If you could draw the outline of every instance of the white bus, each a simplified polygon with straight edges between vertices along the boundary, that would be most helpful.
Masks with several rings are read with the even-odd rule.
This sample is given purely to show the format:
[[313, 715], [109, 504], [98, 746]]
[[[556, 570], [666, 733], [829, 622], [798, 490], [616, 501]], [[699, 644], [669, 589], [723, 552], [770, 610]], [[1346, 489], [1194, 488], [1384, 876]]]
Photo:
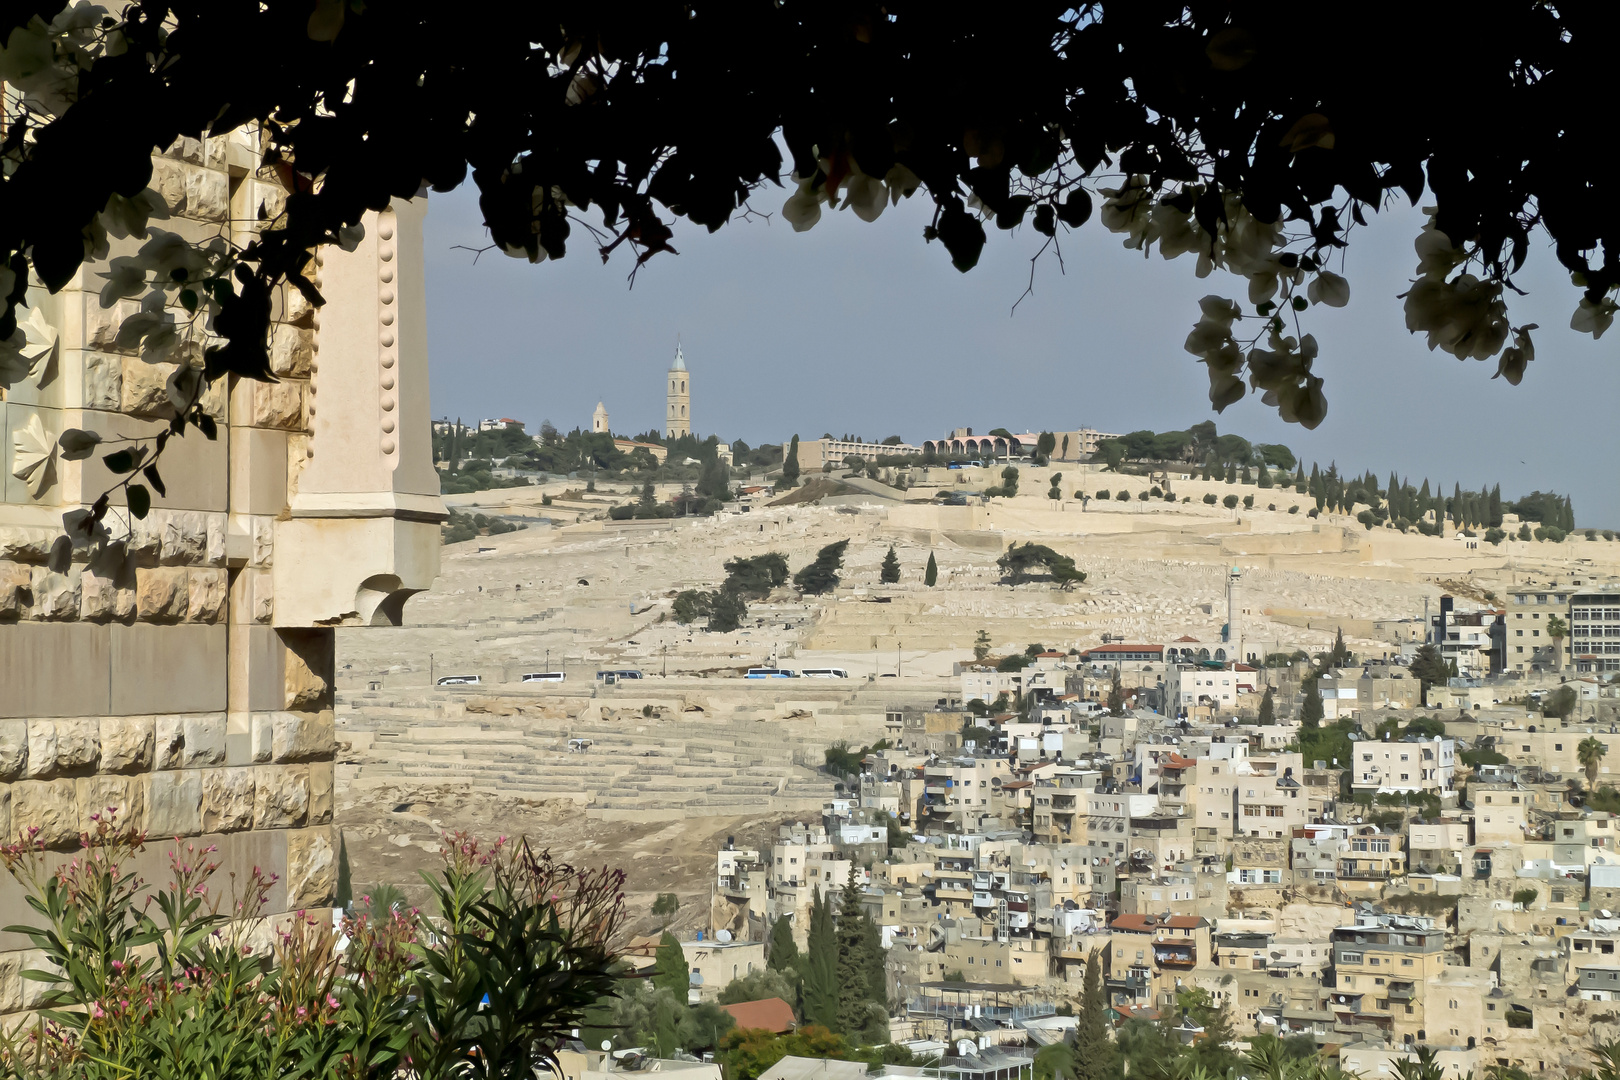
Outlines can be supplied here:
[[521, 675], [521, 682], [527, 683], [534, 682], [541, 682], [560, 683], [565, 681], [567, 675], [563, 672], [536, 672]]
[[847, 669], [832, 667], [825, 667], [821, 668], [806, 668], [801, 670], [800, 676], [806, 678], [829, 678], [848, 679], [849, 675]]
[[481, 677], [477, 675], [456, 675], [437, 678], [437, 685], [441, 686], [481, 684]]
[[799, 676], [791, 669], [759, 667], [761, 668], [749, 668], [744, 678], [753, 679], [780, 678], [795, 678]]
[[613, 670], [601, 670], [596, 673], [596, 680], [602, 682], [614, 682], [630, 680], [639, 680], [643, 678], [643, 674], [640, 670], [630, 669], [617, 669]]

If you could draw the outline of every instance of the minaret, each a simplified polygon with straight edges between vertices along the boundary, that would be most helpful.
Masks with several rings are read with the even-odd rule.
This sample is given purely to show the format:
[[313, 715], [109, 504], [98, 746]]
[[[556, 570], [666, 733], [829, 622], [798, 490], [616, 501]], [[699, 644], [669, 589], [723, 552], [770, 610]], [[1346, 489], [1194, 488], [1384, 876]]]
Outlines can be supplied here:
[[593, 413], [592, 422], [592, 433], [609, 433], [610, 429], [608, 413], [603, 402], [599, 401]]
[[668, 373], [666, 437], [673, 439], [690, 433], [690, 376], [678, 343], [676, 354]]

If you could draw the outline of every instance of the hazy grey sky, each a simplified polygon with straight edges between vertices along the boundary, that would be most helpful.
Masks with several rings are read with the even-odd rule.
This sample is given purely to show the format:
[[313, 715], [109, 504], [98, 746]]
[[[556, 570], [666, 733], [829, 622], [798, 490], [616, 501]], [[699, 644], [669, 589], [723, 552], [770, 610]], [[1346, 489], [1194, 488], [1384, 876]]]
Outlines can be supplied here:
[[[865, 225], [848, 212], [828, 212], [812, 231], [796, 235], [783, 220], [736, 222], [713, 234], [678, 224], [674, 255], [656, 255], [627, 288], [630, 259], [618, 255], [604, 267], [588, 234], [576, 227], [567, 259], [539, 264], [456, 249], [485, 243], [474, 189], [470, 186], [430, 200], [426, 246], [433, 414], [472, 421], [486, 415], [585, 427], [600, 398], [617, 433], [638, 433], [663, 422], [663, 378], [679, 335], [692, 378], [694, 430], [754, 444], [831, 433], [919, 441], [953, 428], [1168, 430], [1213, 418], [1221, 431], [1288, 445], [1307, 462], [1336, 460], [1341, 468], [1470, 487], [1499, 482], [1509, 498], [1539, 487], [1572, 495], [1578, 526], [1620, 526], [1620, 489], [1608, 440], [1620, 386], [1615, 354], [1620, 328], [1598, 343], [1567, 329], [1578, 296], [1543, 243], [1518, 281], [1531, 295], [1509, 298], [1513, 324], [1538, 323], [1536, 360], [1519, 388], [1490, 378], [1496, 365], [1455, 360], [1406, 332], [1400, 299], [1417, 265], [1411, 244], [1423, 218], [1403, 204], [1354, 233], [1344, 269], [1353, 294], [1345, 309], [1312, 308], [1304, 327], [1318, 337], [1330, 413], [1314, 433], [1282, 422], [1253, 395], [1216, 416], [1208, 405], [1205, 368], [1181, 348], [1206, 293], [1246, 299], [1243, 281], [1219, 272], [1199, 281], [1190, 256], [1168, 262], [1126, 250], [1094, 221], [1062, 239], [1066, 274], [1049, 253], [1037, 267], [1034, 293], [1013, 312], [1041, 237], [1028, 227], [1008, 234], [994, 228], [979, 267], [965, 275], [954, 270], [941, 246], [922, 242], [929, 207], [917, 197]], [[755, 203], [776, 212], [786, 193], [772, 190]]]

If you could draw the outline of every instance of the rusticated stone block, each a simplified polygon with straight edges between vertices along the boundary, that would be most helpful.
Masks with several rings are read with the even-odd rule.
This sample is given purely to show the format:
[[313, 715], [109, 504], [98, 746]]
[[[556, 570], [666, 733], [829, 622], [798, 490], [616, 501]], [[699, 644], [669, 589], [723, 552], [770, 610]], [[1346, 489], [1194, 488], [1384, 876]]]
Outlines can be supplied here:
[[121, 361], [121, 398], [120, 411], [142, 418], [158, 417], [165, 418], [173, 417], [173, 408], [167, 394], [167, 380], [179, 365], [165, 362], [149, 363], [136, 357], [123, 357]]
[[202, 773], [202, 827], [204, 832], [233, 832], [245, 830], [253, 826], [256, 794], [256, 770], [250, 767], [212, 769]]
[[38, 828], [37, 839], [49, 847], [61, 847], [77, 841], [80, 833], [78, 804], [74, 779], [47, 781], [25, 780], [11, 786], [11, 815], [19, 830]]
[[278, 377], [308, 378], [314, 354], [314, 331], [282, 324], [273, 327], [271, 353], [272, 370]]
[[19, 563], [3, 562], [0, 566], [0, 621], [16, 620], [24, 616], [31, 604], [32, 568]]
[[65, 574], [53, 572], [42, 566], [36, 566], [32, 568], [31, 583], [32, 602], [31, 616], [36, 619], [53, 620], [65, 620], [78, 618], [82, 601], [80, 586], [81, 570], [75, 566]]
[[20, 719], [0, 721], [0, 781], [11, 781], [23, 775], [28, 757], [29, 740], [28, 733], [28, 721]]
[[[59, 532], [51, 529], [0, 525], [0, 560], [32, 564], [42, 564], [47, 560], [52, 546]], [[8, 447], [4, 454], [11, 453]]]
[[281, 631], [281, 638], [287, 649], [285, 660], [286, 710], [312, 712], [332, 708], [333, 652], [333, 631], [324, 628]]
[[98, 820], [114, 822], [120, 829], [139, 828], [144, 821], [144, 781], [141, 777], [102, 775], [79, 778], [75, 783], [79, 814], [79, 830], [85, 832], [93, 831]]
[[15, 836], [11, 829], [11, 789], [7, 786], [0, 785], [0, 837], [5, 837], [9, 843]]
[[183, 511], [172, 511], [165, 514], [162, 520], [160, 560], [167, 565], [199, 566], [207, 561], [209, 545], [209, 515], [201, 512]]
[[88, 409], [115, 411], [119, 409], [122, 401], [122, 382], [123, 366], [121, 357], [102, 353], [86, 353], [83, 364], [84, 392], [84, 407]]
[[227, 219], [229, 208], [228, 178], [224, 173], [213, 169], [202, 168], [192, 162], [203, 161], [201, 149], [196, 154], [184, 153], [184, 161], [171, 158], [154, 158], [150, 185], [165, 201], [173, 214], [203, 221], [219, 222]]
[[85, 304], [85, 343], [88, 348], [104, 352], [122, 352], [127, 351], [118, 347], [116, 340], [124, 321], [141, 311], [140, 304], [133, 298], [115, 300], [113, 306], [104, 308], [97, 301]]
[[135, 612], [135, 589], [127, 587], [121, 587], [117, 580], [86, 571], [80, 578], [81, 598], [80, 618], [93, 621], [126, 621]]
[[188, 594], [188, 620], [195, 622], [213, 623], [221, 620], [225, 609], [227, 582], [226, 570], [207, 567], [192, 567], [187, 572]]
[[155, 769], [191, 769], [218, 766], [225, 762], [227, 720], [223, 714], [160, 716], [155, 719]]
[[330, 905], [336, 876], [336, 846], [330, 826], [296, 830], [288, 836], [287, 898], [289, 906], [299, 910]]
[[295, 430], [303, 428], [304, 384], [300, 382], [286, 381], [277, 383], [252, 382], [252, 422], [254, 426]]
[[100, 736], [101, 750], [100, 767], [102, 771], [116, 773], [143, 771], [152, 767], [154, 756], [154, 718], [146, 715], [125, 717], [108, 717], [100, 719]]
[[295, 765], [283, 766], [274, 765], [256, 767], [253, 823], [255, 828], [300, 828], [306, 824], [310, 805], [309, 772], [307, 766]]
[[330, 761], [310, 763], [309, 767], [310, 787], [309, 825], [321, 825], [331, 823], [333, 816], [334, 775], [334, 764]]
[[335, 751], [334, 718], [332, 712], [310, 713], [281, 712], [273, 714], [272, 759], [275, 763], [304, 762], [331, 758]]
[[206, 538], [205, 561], [209, 567], [224, 567], [226, 560], [226, 547], [228, 527], [228, 516], [222, 513], [211, 513], [206, 515]]
[[185, 617], [189, 603], [189, 594], [186, 569], [182, 567], [138, 567], [136, 574], [135, 604], [138, 617], [143, 621], [156, 622], [177, 622]]
[[93, 771], [99, 761], [99, 720], [92, 718], [28, 720], [28, 748], [25, 775], [31, 778], [40, 778]]
[[80, 576], [81, 603], [80, 618], [97, 621], [126, 620], [134, 614], [136, 576], [134, 560], [119, 546], [112, 545], [98, 553]]
[[146, 829], [153, 837], [179, 837], [195, 835], [202, 830], [203, 779], [207, 774], [199, 770], [152, 772], [145, 776]]

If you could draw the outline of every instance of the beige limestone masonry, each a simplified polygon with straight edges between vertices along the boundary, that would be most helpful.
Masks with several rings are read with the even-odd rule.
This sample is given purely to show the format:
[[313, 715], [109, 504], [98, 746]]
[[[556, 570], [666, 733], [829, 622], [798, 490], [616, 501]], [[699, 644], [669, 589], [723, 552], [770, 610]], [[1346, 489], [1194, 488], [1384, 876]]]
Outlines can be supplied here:
[[[399, 624], [405, 600], [437, 577], [442, 504], [430, 456], [421, 232], [425, 198], [366, 215], [365, 238], [355, 252], [319, 251], [314, 281], [328, 302], [318, 311], [293, 290], [274, 298], [269, 352], [277, 381], [221, 380], [202, 399], [220, 429], [212, 441], [193, 429], [170, 441], [159, 465], [166, 489], [143, 520], [129, 517], [121, 491], [112, 491], [111, 544], [76, 551], [67, 568], [50, 563], [64, 514], [87, 506], [115, 483], [100, 454], [69, 462], [53, 444], [66, 428], [149, 442], [174, 414], [166, 383], [188, 355], [154, 361], [119, 343], [119, 327], [140, 309], [138, 298], [100, 305], [103, 263], [89, 263], [56, 295], [32, 281], [27, 297], [58, 336], [41, 370], [0, 393], [0, 836], [34, 835], [56, 859], [70, 857], [83, 833], [106, 813], [152, 837], [140, 860], [143, 877], [162, 882], [174, 844], [217, 845], [223, 873], [273, 872], [272, 914], [329, 902], [335, 878], [333, 660], [335, 626]], [[273, 216], [286, 197], [271, 174], [259, 174], [256, 138], [240, 133], [225, 137], [184, 137], [154, 159], [150, 186], [168, 206], [161, 227], [197, 242], [226, 232], [239, 245], [251, 239], [261, 202]], [[19, 973], [35, 963], [20, 936], [0, 934], [0, 1014], [29, 1008], [39, 994]], [[20, 885], [0, 873], [0, 926], [30, 918]], [[35, 423], [53, 446], [41, 477], [25, 468]], [[142, 240], [113, 240], [110, 255], [132, 255]]]

